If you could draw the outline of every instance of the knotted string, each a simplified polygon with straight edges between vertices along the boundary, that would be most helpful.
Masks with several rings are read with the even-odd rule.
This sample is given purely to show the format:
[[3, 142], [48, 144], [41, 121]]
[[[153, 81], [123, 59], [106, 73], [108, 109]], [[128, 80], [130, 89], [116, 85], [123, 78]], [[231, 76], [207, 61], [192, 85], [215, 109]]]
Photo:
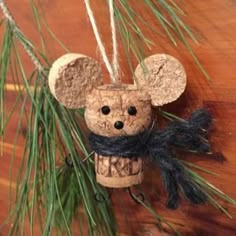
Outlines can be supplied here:
[[100, 35], [97, 26], [95, 18], [92, 10], [90, 5], [90, 1], [88, 0], [84, 0], [85, 2], [86, 9], [91, 23], [96, 40], [98, 44], [98, 45], [102, 58], [109, 73], [113, 84], [120, 84], [119, 76], [119, 72], [118, 53], [118, 49], [116, 33], [116, 29], [114, 13], [114, 9], [113, 0], [109, 0], [109, 4], [110, 22], [112, 37], [112, 41], [113, 53], [112, 62], [111, 64], [106, 53], [106, 51]]

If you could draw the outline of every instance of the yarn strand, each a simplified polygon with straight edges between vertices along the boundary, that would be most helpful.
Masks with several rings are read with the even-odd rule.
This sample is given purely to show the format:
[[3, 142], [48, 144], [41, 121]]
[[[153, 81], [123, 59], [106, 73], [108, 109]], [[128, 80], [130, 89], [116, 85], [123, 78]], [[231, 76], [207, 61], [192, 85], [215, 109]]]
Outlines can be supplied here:
[[113, 4], [114, 0], [109, 0], [109, 4], [110, 18], [111, 27], [112, 37], [113, 55], [112, 65], [113, 67], [114, 75], [117, 82], [119, 79], [119, 69], [118, 56], [118, 52], [117, 37], [115, 24], [114, 11], [114, 6]]
[[96, 40], [98, 44], [98, 45], [102, 58], [109, 73], [112, 81], [112, 83], [117, 84], [119, 83], [118, 74], [119, 74], [118, 55], [117, 42], [116, 31], [114, 15], [114, 11], [113, 0], [109, 0], [109, 5], [110, 19], [111, 25], [112, 39], [113, 51], [113, 55], [112, 64], [110, 63], [103, 43], [97, 27], [96, 20], [95, 20], [93, 12], [90, 5], [90, 1], [88, 0], [84, 0], [88, 16], [91, 23]]

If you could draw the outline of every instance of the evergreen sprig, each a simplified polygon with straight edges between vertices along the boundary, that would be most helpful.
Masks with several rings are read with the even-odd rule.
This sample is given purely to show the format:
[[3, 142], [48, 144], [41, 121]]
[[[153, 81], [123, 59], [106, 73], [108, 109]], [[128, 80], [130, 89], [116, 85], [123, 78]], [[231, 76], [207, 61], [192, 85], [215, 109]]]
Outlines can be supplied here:
[[[198, 59], [191, 46], [188, 39], [191, 39], [195, 44], [199, 44], [198, 39], [198, 35], [193, 32], [190, 26], [185, 23], [182, 19], [186, 15], [183, 10], [179, 7], [175, 1], [171, 0], [145, 0], [139, 3], [139, 8], [142, 3], [144, 9], [146, 8], [149, 13], [146, 15], [152, 14], [156, 20], [156, 22], [151, 23], [142, 15], [135, 11], [135, 7], [126, 0], [119, 0], [115, 2], [115, 15], [118, 27], [123, 45], [131, 72], [133, 73], [134, 71], [132, 64], [132, 54], [139, 63], [145, 58], [145, 53], [144, 46], [151, 50], [151, 46], [155, 44], [145, 34], [142, 29], [145, 27], [148, 28], [161, 38], [165, 38], [171, 42], [175, 46], [182, 44], [187, 49], [194, 60], [200, 71], [204, 74], [205, 78], [209, 80], [210, 78]], [[156, 23], [160, 24], [157, 28]]]
[[[83, 110], [69, 110], [60, 105], [50, 94], [48, 87], [45, 82], [50, 66], [47, 54], [45, 41], [42, 32], [44, 27], [54, 39], [67, 51], [63, 44], [50, 29], [42, 15], [42, 8], [39, 0], [30, 0], [31, 7], [41, 42], [42, 50], [35, 47], [16, 23], [4, 1], [0, 0], [0, 7], [4, 16], [4, 21], [1, 21], [1, 27], [4, 27], [0, 61], [0, 112], [2, 147], [3, 148], [7, 125], [15, 111], [20, 115], [15, 136], [11, 163], [14, 164], [14, 159], [19, 136], [24, 122], [27, 122], [27, 130], [24, 151], [16, 182], [16, 189], [10, 188], [10, 209], [9, 216], [6, 222], [11, 222], [12, 226], [9, 235], [25, 235], [25, 224], [29, 224], [29, 231], [27, 235], [33, 235], [38, 226], [42, 235], [51, 235], [56, 231], [57, 235], [107, 235], [116, 235], [118, 231], [111, 201], [97, 202], [95, 197], [97, 193], [107, 196], [107, 190], [96, 183], [93, 161], [89, 158], [91, 153], [87, 145], [86, 134], [83, 128]], [[130, 49], [139, 62], [143, 57], [143, 46], [151, 47], [152, 43], [142, 32], [142, 26], [147, 27], [159, 34], [154, 26], [150, 26], [148, 22], [132, 8], [128, 1], [118, 0], [115, 4], [115, 15], [123, 44], [129, 63], [131, 71], [133, 71], [131, 60]], [[196, 64], [200, 65], [188, 43], [187, 36], [196, 42], [196, 37], [180, 16], [185, 14], [173, 0], [147, 0], [142, 1], [161, 25], [165, 34], [175, 46], [179, 39], [194, 57]], [[212, 196], [216, 196], [235, 205], [235, 201], [212, 185], [191, 169], [196, 168], [202, 171], [209, 172], [200, 167], [189, 163], [185, 163], [192, 178], [207, 192], [212, 204], [229, 215], [226, 211]], [[178, 235], [172, 224], [158, 214], [149, 201], [145, 202], [133, 195], [136, 200], [156, 219], [160, 229], [166, 226]], [[17, 91], [15, 104], [7, 115], [5, 105], [6, 101], [5, 93], [9, 87], [8, 80], [9, 73], [14, 81], [13, 88]], [[27, 75], [19, 50], [20, 44], [25, 49], [35, 67], [31, 74]], [[65, 158], [69, 155], [74, 167], [70, 167], [65, 164]], [[177, 118], [173, 115], [162, 111], [162, 115], [170, 119]], [[77, 160], [87, 159], [82, 163]], [[14, 178], [10, 177], [12, 184]], [[74, 229], [76, 224], [78, 230]]]

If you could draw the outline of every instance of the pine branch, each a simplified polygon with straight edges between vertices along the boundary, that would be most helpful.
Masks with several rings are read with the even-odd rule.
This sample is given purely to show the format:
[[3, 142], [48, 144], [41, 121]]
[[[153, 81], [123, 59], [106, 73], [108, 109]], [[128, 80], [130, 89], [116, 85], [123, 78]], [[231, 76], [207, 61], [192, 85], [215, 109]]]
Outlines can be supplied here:
[[140, 3], [141, 4], [148, 9], [150, 14], [153, 14], [154, 18], [161, 27], [154, 27], [154, 24], [148, 22], [142, 15], [135, 11], [134, 7], [126, 0], [119, 0], [114, 3], [115, 15], [118, 27], [123, 45], [128, 61], [129, 66], [132, 73], [135, 71], [131, 62], [131, 51], [139, 64], [143, 60], [145, 56], [144, 49], [145, 45], [150, 51], [152, 45], [154, 44], [144, 33], [141, 26], [144, 26], [152, 31], [157, 35], [164, 37], [168, 40], [176, 47], [180, 43], [185, 46], [188, 51], [196, 64], [205, 77], [206, 79], [210, 80], [210, 78], [197, 57], [190, 44], [188, 39], [192, 40], [194, 43], [199, 44], [197, 37], [188, 24], [180, 18], [185, 14], [174, 1], [156, 0], [145, 0]]
[[[4, 89], [6, 85], [7, 68], [10, 63], [11, 49], [14, 58], [15, 74], [17, 74], [17, 83], [23, 82], [23, 86], [18, 85], [20, 96], [24, 96], [22, 100], [22, 106], [20, 110], [20, 120], [16, 133], [17, 137], [21, 126], [21, 121], [25, 108], [26, 100], [31, 103], [28, 121], [28, 127], [24, 152], [16, 186], [15, 202], [11, 209], [12, 228], [10, 234], [15, 235], [24, 234], [24, 221], [29, 220], [31, 236], [34, 232], [35, 225], [39, 224], [41, 231], [41, 235], [52, 235], [55, 226], [57, 231], [64, 235], [72, 235], [75, 219], [79, 218], [79, 229], [81, 234], [98, 235], [116, 235], [117, 229], [111, 201], [97, 203], [93, 196], [98, 192], [106, 195], [107, 191], [96, 182], [93, 162], [88, 161], [78, 166], [76, 164], [82, 155], [86, 157], [90, 155], [86, 145], [85, 135], [80, 127], [79, 111], [68, 110], [60, 105], [50, 94], [47, 86], [42, 86], [42, 80], [46, 82], [46, 77], [44, 67], [37, 55], [38, 54], [47, 61], [20, 29], [4, 1], [0, 0], [0, 7], [3, 13], [6, 23], [3, 46], [1, 51], [5, 52], [0, 72], [2, 77], [0, 95], [1, 101], [0, 108], [2, 113], [4, 105]], [[131, 70], [130, 49], [138, 60], [143, 60], [143, 45], [149, 47], [153, 44], [144, 34], [136, 21], [140, 22], [145, 26], [157, 33], [155, 29], [146, 22], [129, 4], [127, 0], [119, 0], [120, 5], [115, 5], [115, 15], [121, 35], [121, 37]], [[142, 3], [147, 5], [151, 11], [160, 22], [166, 34], [174, 45], [177, 44], [176, 33], [189, 50], [184, 33], [194, 40], [194, 36], [188, 26], [177, 16], [185, 14], [174, 1], [155, 0], [146, 0]], [[212, 204], [225, 213], [229, 215], [211, 196], [216, 196], [235, 205], [235, 201], [209, 183], [190, 169], [187, 170], [199, 185], [203, 187], [209, 195]], [[13, 37], [21, 44], [35, 66], [36, 70], [27, 78], [21, 58]], [[177, 233], [171, 224], [157, 214], [155, 209], [148, 203], [135, 199], [154, 216], [158, 223], [165, 225]], [[39, 16], [33, 0], [31, 0], [39, 31], [41, 32]], [[61, 46], [65, 48], [63, 44], [58, 40], [47, 25], [46, 21], [42, 20], [46, 29]], [[65, 163], [65, 157], [70, 154], [74, 168], [69, 168]], [[156, 6], [161, 6], [170, 13], [171, 20]], [[163, 116], [172, 119], [180, 118], [163, 111]], [[191, 166], [207, 173], [211, 172], [192, 164]], [[0, 129], [5, 130], [6, 125], [2, 123]], [[20, 99], [17, 98], [15, 108]], [[86, 229], [84, 229], [84, 222], [86, 222]], [[123, 11], [119, 10], [121, 5]], [[22, 79], [19, 82], [18, 76]]]
[[33, 46], [17, 25], [12, 15], [4, 0], [0, 0], [0, 7], [4, 16], [5, 20], [8, 21], [9, 25], [10, 25], [15, 37], [16, 37], [21, 44], [28, 55], [35, 66], [39, 72], [43, 74], [44, 68], [37, 56], [33, 50]]

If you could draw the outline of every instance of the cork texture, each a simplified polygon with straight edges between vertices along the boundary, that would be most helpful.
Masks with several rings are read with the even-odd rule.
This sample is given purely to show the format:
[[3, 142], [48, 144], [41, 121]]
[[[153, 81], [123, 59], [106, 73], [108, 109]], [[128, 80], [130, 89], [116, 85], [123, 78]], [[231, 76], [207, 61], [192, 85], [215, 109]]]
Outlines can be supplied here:
[[97, 182], [104, 186], [114, 188], [122, 188], [127, 187], [141, 183], [143, 179], [144, 165], [145, 164], [142, 158], [131, 158], [109, 157], [104, 157], [100, 155], [96, 154], [95, 155], [95, 164], [96, 176]]
[[93, 59], [84, 55], [80, 54], [69, 53], [69, 54], [64, 55], [55, 61], [53, 64], [49, 74], [49, 86], [52, 93], [57, 100], [63, 105], [69, 108], [75, 109], [77, 108], [84, 107], [86, 102], [86, 97], [89, 92], [95, 87], [102, 84], [101, 75], [101, 69], [98, 63]]
[[[88, 96], [86, 102], [85, 118], [87, 125], [90, 130], [96, 134], [109, 137], [115, 136], [128, 135], [134, 135], [142, 132], [149, 127], [152, 120], [152, 113], [150, 97], [148, 93], [143, 91], [137, 90], [137, 87], [132, 85], [123, 85], [119, 86], [111, 85], [105, 85], [95, 88]], [[132, 106], [136, 108], [137, 112], [135, 115], [128, 115], [128, 108]], [[108, 106], [110, 110], [109, 114], [104, 115], [100, 109], [104, 106]], [[115, 129], [114, 124], [118, 121], [122, 122], [124, 126], [122, 129]]]
[[143, 89], [147, 91], [151, 96], [151, 101], [153, 106], [160, 106], [174, 101], [178, 99], [180, 95], [184, 92], [186, 85], [186, 74], [184, 68], [180, 62], [175, 58], [169, 55], [163, 54], [157, 54], [149, 57], [145, 59], [142, 63], [138, 65], [135, 71], [136, 81], [138, 87]]

